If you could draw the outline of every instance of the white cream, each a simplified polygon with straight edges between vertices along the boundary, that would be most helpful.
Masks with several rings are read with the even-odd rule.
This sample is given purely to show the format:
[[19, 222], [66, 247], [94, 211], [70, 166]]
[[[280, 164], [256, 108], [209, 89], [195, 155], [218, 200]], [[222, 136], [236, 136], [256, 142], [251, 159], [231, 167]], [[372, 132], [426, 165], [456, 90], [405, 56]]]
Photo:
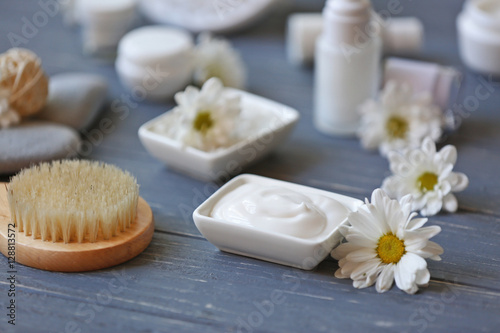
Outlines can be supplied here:
[[227, 194], [215, 204], [211, 213], [211, 217], [229, 222], [304, 239], [312, 239], [321, 237], [328, 234], [346, 218], [349, 212], [347, 208], [338, 201], [323, 195], [317, 194], [296, 192], [283, 187], [271, 186], [264, 186], [253, 183], [247, 183], [238, 187]]

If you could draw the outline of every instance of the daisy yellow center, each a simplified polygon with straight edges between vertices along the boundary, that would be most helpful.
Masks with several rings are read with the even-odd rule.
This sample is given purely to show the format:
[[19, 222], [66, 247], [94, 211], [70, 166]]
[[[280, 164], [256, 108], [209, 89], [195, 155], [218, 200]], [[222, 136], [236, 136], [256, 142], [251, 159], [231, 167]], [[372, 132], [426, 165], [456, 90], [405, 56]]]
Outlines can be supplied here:
[[426, 172], [424, 173], [418, 177], [417, 182], [417, 186], [420, 190], [423, 193], [434, 190], [434, 189], [438, 182], [438, 176], [434, 173], [430, 172]]
[[405, 248], [404, 241], [400, 239], [391, 233], [387, 233], [389, 234], [384, 235], [379, 239], [377, 248], [376, 249], [379, 258], [386, 264], [394, 263], [398, 263], [402, 257], [406, 252]]
[[214, 125], [214, 120], [212, 119], [211, 112], [209, 111], [199, 111], [197, 115], [193, 122], [193, 127], [196, 131], [200, 132], [205, 133]]
[[405, 138], [408, 131], [408, 123], [404, 118], [397, 116], [393, 116], [388, 119], [388, 120], [386, 124], [386, 129], [388, 134], [391, 138], [398, 139], [403, 139]]

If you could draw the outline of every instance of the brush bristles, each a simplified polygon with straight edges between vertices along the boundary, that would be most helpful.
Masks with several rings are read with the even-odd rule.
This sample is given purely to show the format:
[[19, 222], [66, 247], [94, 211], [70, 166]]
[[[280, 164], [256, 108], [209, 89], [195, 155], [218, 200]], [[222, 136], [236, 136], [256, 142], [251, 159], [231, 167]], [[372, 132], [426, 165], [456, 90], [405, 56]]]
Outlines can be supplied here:
[[17, 226], [19, 231], [36, 238], [55, 242], [61, 240], [67, 243], [76, 241], [80, 243], [86, 239], [91, 242], [95, 242], [101, 232], [103, 238], [107, 239], [126, 229], [135, 221], [139, 194], [138, 186], [135, 178], [130, 173], [125, 172], [114, 166], [96, 162], [68, 160], [59, 162], [46, 163], [24, 170], [11, 179], [8, 189], [8, 197], [12, 219]]

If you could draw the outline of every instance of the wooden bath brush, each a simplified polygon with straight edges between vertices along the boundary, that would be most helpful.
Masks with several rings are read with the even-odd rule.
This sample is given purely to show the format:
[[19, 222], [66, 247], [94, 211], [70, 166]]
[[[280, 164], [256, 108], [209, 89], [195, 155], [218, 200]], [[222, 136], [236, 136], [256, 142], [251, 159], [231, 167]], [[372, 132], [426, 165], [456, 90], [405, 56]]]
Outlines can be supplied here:
[[[15, 261], [28, 266], [51, 271], [73, 272], [95, 270], [120, 264], [140, 254], [150, 243], [154, 230], [153, 216], [150, 207], [139, 195], [139, 189], [134, 177], [116, 167], [98, 162], [80, 161], [64, 161], [41, 164], [22, 171], [10, 180], [10, 184], [0, 183], [0, 251], [9, 258], [15, 253]], [[7, 245], [12, 245], [12, 234], [15, 234], [15, 251], [9, 253]]]

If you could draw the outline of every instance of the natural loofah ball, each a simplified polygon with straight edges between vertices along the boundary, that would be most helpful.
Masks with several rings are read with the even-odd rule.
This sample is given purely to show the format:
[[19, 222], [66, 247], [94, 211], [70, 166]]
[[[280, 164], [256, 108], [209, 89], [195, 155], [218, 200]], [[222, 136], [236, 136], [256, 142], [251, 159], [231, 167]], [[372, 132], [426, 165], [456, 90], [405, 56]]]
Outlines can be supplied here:
[[55, 242], [61, 240], [65, 242], [75, 241], [80, 243], [84, 241], [94, 242], [99, 238], [108, 239], [129, 227], [135, 221], [139, 194], [139, 189], [135, 178], [131, 175], [114, 166], [96, 162], [72, 160], [66, 160], [41, 164], [22, 171], [12, 179], [8, 187], [8, 199], [13, 223], [17, 226], [19, 231], [36, 238]]
[[10, 96], [9, 99], [10, 107], [22, 116], [28, 116], [36, 113], [41, 110], [47, 100], [48, 92], [48, 79], [41, 66], [41, 60], [36, 54], [29, 50], [20, 48], [13, 48], [0, 55], [0, 89], [8, 91]]

